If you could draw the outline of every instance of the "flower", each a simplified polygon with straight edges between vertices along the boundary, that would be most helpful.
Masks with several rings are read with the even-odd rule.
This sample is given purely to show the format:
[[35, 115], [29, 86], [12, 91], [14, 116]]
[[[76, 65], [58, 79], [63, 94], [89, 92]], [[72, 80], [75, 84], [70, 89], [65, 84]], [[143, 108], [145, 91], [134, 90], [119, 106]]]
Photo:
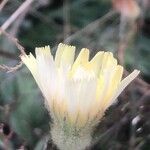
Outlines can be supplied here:
[[83, 149], [90, 144], [92, 130], [97, 124], [103, 116], [107, 108], [114, 103], [116, 99], [119, 95], [130, 82], [139, 74], [139, 70], [134, 70], [131, 74], [121, 81], [122, 76], [123, 72], [123, 67], [117, 64], [117, 60], [112, 56], [114, 55], [110, 52], [99, 51], [90, 61], [89, 59], [89, 50], [85, 48], [82, 49], [74, 62], [75, 51], [75, 47], [59, 43], [55, 58], [51, 54], [49, 46], [44, 47], [40, 48], [36, 48], [35, 52], [36, 54], [36, 59], [30, 52], [30, 55], [22, 55], [21, 59], [31, 72], [43, 94], [45, 98], [45, 102], [46, 106], [52, 117], [53, 121], [53, 125], [51, 133], [53, 140], [57, 145], [60, 149], [65, 150], [69, 149], [72, 142], [72, 150], [74, 149], [78, 150]]

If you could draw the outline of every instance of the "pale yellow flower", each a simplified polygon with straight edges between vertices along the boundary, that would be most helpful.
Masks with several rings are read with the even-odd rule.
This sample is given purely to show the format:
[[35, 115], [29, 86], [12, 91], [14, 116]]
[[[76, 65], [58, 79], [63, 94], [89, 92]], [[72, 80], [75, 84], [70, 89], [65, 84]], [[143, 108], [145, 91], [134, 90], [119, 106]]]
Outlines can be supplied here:
[[[123, 67], [117, 64], [117, 60], [113, 56], [112, 52], [105, 52], [101, 51], [96, 54], [90, 61], [89, 58], [89, 50], [84, 47], [74, 61], [75, 53], [75, 47], [63, 44], [59, 44], [55, 57], [54, 59], [50, 51], [50, 47], [48, 46], [41, 48], [36, 48], [35, 52], [36, 54], [36, 59], [30, 52], [30, 55], [22, 55], [21, 58], [24, 63], [28, 67], [36, 81], [44, 96], [46, 105], [52, 117], [54, 126], [53, 128], [57, 128], [56, 130], [52, 130], [52, 136], [55, 143], [62, 146], [63, 142], [58, 140], [61, 136], [65, 136], [65, 134], [71, 135], [72, 133], [77, 134], [81, 134], [79, 142], [77, 139], [78, 145], [80, 140], [86, 145], [91, 140], [87, 140], [84, 136], [89, 137], [92, 129], [98, 122], [102, 117], [104, 113], [109, 106], [114, 103], [116, 99], [119, 95], [130, 82], [139, 74], [139, 70], [135, 70], [128, 76], [125, 79], [121, 80], [123, 72]], [[85, 129], [82, 133], [80, 130], [84, 128]], [[78, 149], [83, 149], [81, 145]], [[60, 148], [61, 150], [61, 146], [57, 146]], [[90, 134], [85, 133], [89, 132]]]

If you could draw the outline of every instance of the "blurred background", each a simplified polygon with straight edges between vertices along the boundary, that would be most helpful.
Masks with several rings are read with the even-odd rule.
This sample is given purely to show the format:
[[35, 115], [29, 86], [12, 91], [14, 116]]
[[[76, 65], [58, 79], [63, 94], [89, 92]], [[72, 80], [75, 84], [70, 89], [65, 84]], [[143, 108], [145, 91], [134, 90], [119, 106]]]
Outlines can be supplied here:
[[[112, 106], [106, 113], [103, 119], [96, 129], [93, 135], [93, 144], [86, 150], [150, 150], [150, 10], [150, 0], [0, 0], [0, 66], [0, 150], [45, 150], [49, 149], [56, 150], [56, 147], [49, 138], [50, 123], [50, 117], [43, 103], [43, 98], [39, 89], [30, 73], [25, 66], [21, 66], [19, 56], [21, 52], [17, 47], [18, 45], [13, 37], [17, 38], [21, 44], [25, 49], [26, 53], [34, 52], [35, 47], [50, 45], [54, 56], [58, 43], [63, 42], [67, 44], [71, 44], [77, 46], [77, 54], [81, 48], [85, 47], [89, 48], [91, 52], [91, 57], [99, 50], [109, 51], [113, 52], [118, 61], [125, 67], [124, 77], [134, 69], [139, 69], [141, 72], [139, 78], [133, 81], [119, 97], [117, 103]], [[7, 32], [6, 34], [2, 30]]]

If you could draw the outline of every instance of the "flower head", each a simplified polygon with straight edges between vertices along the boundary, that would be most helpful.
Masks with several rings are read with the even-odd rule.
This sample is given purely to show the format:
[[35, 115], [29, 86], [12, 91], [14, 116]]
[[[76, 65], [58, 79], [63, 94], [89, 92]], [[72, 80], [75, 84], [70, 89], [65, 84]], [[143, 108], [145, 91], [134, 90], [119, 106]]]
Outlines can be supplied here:
[[[89, 58], [89, 50], [85, 48], [82, 49], [76, 59], [74, 61], [75, 53], [75, 46], [70, 46], [60, 43], [54, 59], [52, 55], [51, 56], [50, 47], [36, 48], [35, 52], [36, 54], [36, 59], [30, 52], [30, 56], [26, 55], [21, 56], [22, 60], [31, 72], [43, 94], [45, 98], [45, 102], [48, 109], [52, 117], [53, 121], [52, 136], [54, 141], [60, 148], [64, 146], [61, 140], [62, 137], [69, 135], [70, 137], [66, 142], [66, 146], [69, 140], [78, 141], [79, 149], [82, 149], [79, 143], [82, 137], [82, 143], [86, 143], [83, 147], [89, 143], [90, 139], [90, 135], [92, 131], [93, 126], [97, 125], [98, 121], [103, 117], [104, 113], [109, 106], [114, 103], [116, 99], [119, 95], [124, 89], [139, 73], [139, 71], [135, 70], [128, 76], [122, 81], [123, 67], [117, 64], [117, 60], [113, 56], [112, 52], [105, 52], [101, 51], [96, 54], [90, 61]], [[75, 137], [80, 137], [80, 140], [75, 140]], [[68, 145], [68, 149], [70, 148]]]

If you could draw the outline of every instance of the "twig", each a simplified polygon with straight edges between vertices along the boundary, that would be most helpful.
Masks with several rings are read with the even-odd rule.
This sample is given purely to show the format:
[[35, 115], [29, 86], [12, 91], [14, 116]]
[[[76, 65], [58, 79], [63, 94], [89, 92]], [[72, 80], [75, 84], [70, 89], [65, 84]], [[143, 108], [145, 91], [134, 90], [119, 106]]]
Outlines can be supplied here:
[[24, 12], [24, 13], [21, 14], [18, 18], [17, 20], [16, 18], [16, 20], [13, 24], [9, 31], [9, 32], [12, 36], [17, 37], [18, 30], [26, 16], [29, 12], [30, 8], [29, 6]]
[[135, 22], [136, 24], [135, 20], [131, 20], [126, 18], [127, 17], [122, 16], [120, 17], [120, 21], [119, 36], [119, 42], [117, 52], [118, 59], [120, 64], [123, 65], [124, 65], [124, 61], [125, 51], [128, 46], [128, 43], [129, 45], [131, 39], [136, 31], [135, 30]]
[[77, 37], [78, 36], [82, 34], [83, 33], [88, 32], [86, 31], [90, 32], [89, 31], [91, 32], [97, 28], [100, 27], [98, 26], [102, 24], [107, 21], [108, 21], [108, 19], [112, 18], [116, 13], [116, 12], [112, 10], [107, 13], [107, 14], [91, 23], [86, 26], [80, 30], [76, 32], [64, 40], [64, 42], [71, 41]]
[[115, 129], [120, 127], [124, 121], [124, 119], [125, 121], [128, 116], [126, 115], [122, 118], [116, 123], [111, 127], [108, 129], [98, 137], [90, 144], [92, 145], [88, 147], [87, 150], [91, 150], [95, 144], [97, 144], [103, 139], [104, 139], [105, 136], [109, 134], [113, 134], [115, 130]]
[[17, 65], [13, 67], [9, 67], [5, 65], [0, 65], [0, 69], [6, 71], [7, 73], [14, 72], [21, 68], [22, 66], [22, 62], [20, 61], [18, 65], [17, 63]]
[[[4, 34], [6, 36], [14, 43], [15, 43], [15, 44], [20, 51], [22, 55], [25, 55], [25, 50], [23, 46], [19, 44], [19, 43], [18, 39], [15, 38], [5, 31], [18, 17], [20, 15], [29, 7], [34, 0], [27, 0], [14, 12], [8, 19], [0, 28], [0, 34]], [[18, 62], [20, 63], [18, 64], [17, 65], [13, 67], [9, 67], [5, 65], [0, 65], [0, 69], [4, 70], [8, 72], [13, 72], [17, 70], [22, 66], [22, 62]]]
[[27, 0], [13, 13], [1, 27], [1, 29], [5, 30], [16, 20], [18, 16], [24, 12], [27, 7], [29, 7], [34, 0]]
[[44, 23], [50, 26], [52, 27], [50, 28], [56, 28], [54, 29], [59, 28], [63, 27], [62, 26], [56, 23], [54, 23], [56, 22], [52, 20], [54, 19], [52, 19], [48, 16], [43, 15], [42, 13], [38, 11], [34, 8], [31, 8], [33, 9], [28, 12], [33, 16], [37, 18]]
[[[136, 129], [136, 124], [132, 124], [131, 122], [130, 127], [130, 133], [129, 144], [128, 149], [131, 150], [135, 149], [136, 141], [136, 133], [135, 135]], [[133, 91], [130, 96], [131, 99], [130, 104], [130, 114], [132, 118], [132, 122], [134, 118], [137, 114], [137, 110], [136, 112], [137, 108], [136, 102], [137, 103], [135, 96], [135, 94]], [[130, 91], [132, 87], [133, 89], [133, 84], [132, 86], [128, 88], [131, 88], [129, 89]]]
[[27, 54], [25, 52], [25, 48], [20, 44], [19, 43], [18, 39], [12, 36], [8, 33], [2, 29], [0, 27], [0, 32], [10, 39], [17, 47], [20, 51], [22, 55], [23, 55]]
[[[18, 39], [15, 38], [5, 31], [1, 29], [0, 28], [1, 33], [2, 33], [12, 41], [17, 47], [19, 49], [21, 53], [21, 55], [25, 55], [26, 54], [25, 51], [24, 47], [20, 44], [19, 43]], [[22, 67], [22, 62], [20, 61], [18, 65], [17, 63], [17, 65], [13, 67], [9, 67], [5, 65], [0, 65], [0, 69], [5, 70], [7, 72], [13, 72], [17, 70]]]
[[0, 4], [0, 13], [2, 10], [9, 0], [3, 0]]
[[[69, 36], [70, 32], [70, 14], [69, 16], [70, 12], [70, 7], [69, 0], [64, 0], [63, 7], [63, 11], [64, 25], [64, 39], [65, 39]], [[70, 41], [69, 40], [65, 42], [67, 42], [68, 45]]]
[[3, 51], [5, 50], [0, 50], [0, 56], [3, 56], [7, 58], [18, 60], [18, 59], [15, 54], [13, 54], [9, 52]]

